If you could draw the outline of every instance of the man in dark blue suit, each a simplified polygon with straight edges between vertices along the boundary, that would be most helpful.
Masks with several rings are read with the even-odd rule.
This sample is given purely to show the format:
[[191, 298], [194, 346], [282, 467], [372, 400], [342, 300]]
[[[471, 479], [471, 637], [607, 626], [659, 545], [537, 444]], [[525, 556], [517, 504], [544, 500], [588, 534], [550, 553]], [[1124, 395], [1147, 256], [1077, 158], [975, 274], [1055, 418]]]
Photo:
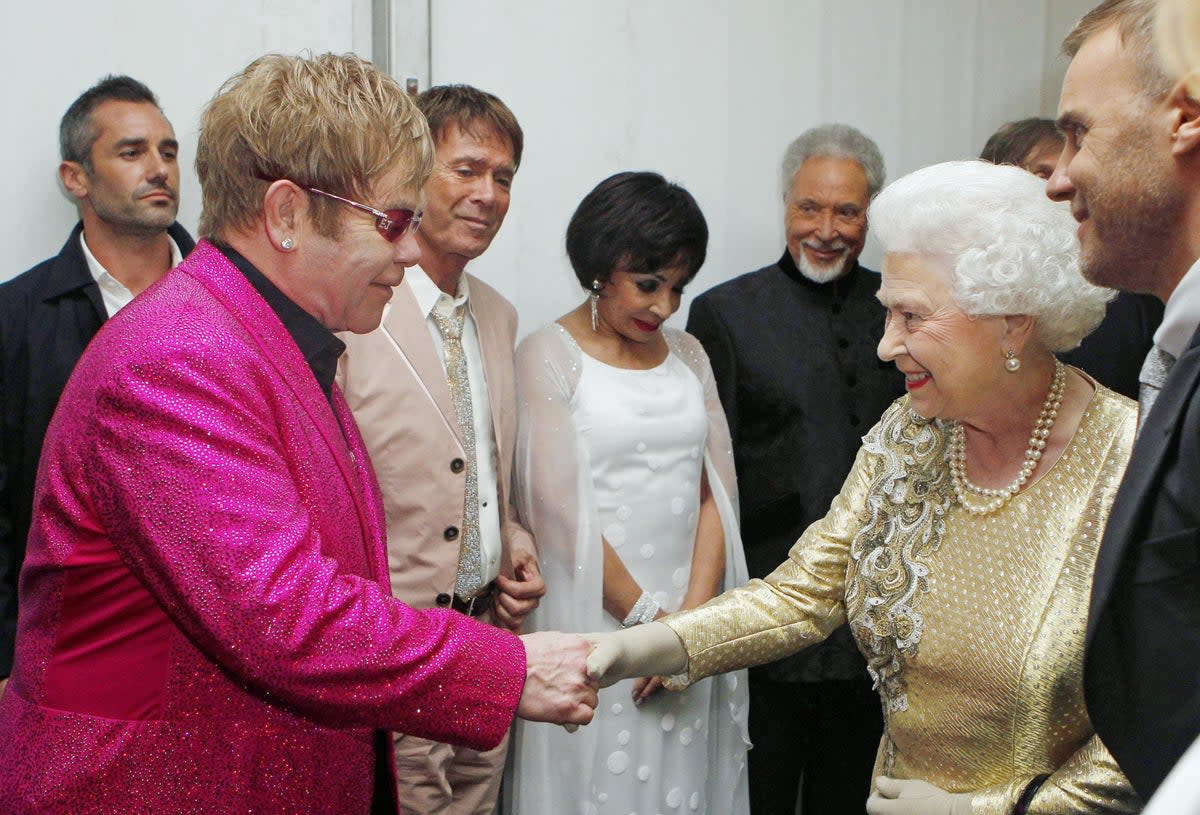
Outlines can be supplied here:
[[[784, 153], [782, 176], [787, 248], [777, 262], [708, 290], [692, 303], [687, 326], [708, 352], [732, 435], [739, 485], [742, 534], [751, 577], [763, 577], [785, 560], [789, 549], [809, 524], [824, 516], [850, 469], [864, 434], [903, 390], [903, 379], [894, 366], [880, 362], [876, 350], [883, 331], [884, 310], [876, 299], [879, 275], [857, 264], [867, 232], [867, 206], [884, 182], [883, 160], [875, 143], [847, 125], [827, 125], [804, 132]], [[861, 812], [882, 727], [880, 702], [847, 627], [843, 626], [821, 645], [750, 672], [750, 737], [755, 746], [748, 756], [752, 815], [793, 815], [799, 789], [805, 813]]]
[[11, 672], [17, 613], [17, 583], [31, 517], [34, 482], [44, 434], [62, 391], [83, 350], [105, 320], [182, 259], [194, 246], [192, 238], [176, 222], [179, 186], [178, 143], [151, 90], [127, 76], [110, 76], [83, 93], [69, 108], [60, 123], [60, 181], [77, 203], [80, 219], [59, 254], [0, 286], [0, 567], [0, 690]]
[[1057, 123], [1068, 139], [1047, 189], [1053, 199], [1069, 200], [1078, 222], [1084, 275], [1097, 284], [1153, 294], [1165, 303], [1164, 316], [1142, 370], [1140, 430], [1126, 473], [1115, 499], [1095, 569], [1084, 671], [1086, 700], [1096, 730], [1143, 799], [1151, 797], [1173, 764], [1200, 733], [1200, 331], [1200, 103], [1162, 71], [1153, 48], [1154, 0], [1106, 0], [1082, 19], [1063, 44], [1072, 61], [1063, 84]]

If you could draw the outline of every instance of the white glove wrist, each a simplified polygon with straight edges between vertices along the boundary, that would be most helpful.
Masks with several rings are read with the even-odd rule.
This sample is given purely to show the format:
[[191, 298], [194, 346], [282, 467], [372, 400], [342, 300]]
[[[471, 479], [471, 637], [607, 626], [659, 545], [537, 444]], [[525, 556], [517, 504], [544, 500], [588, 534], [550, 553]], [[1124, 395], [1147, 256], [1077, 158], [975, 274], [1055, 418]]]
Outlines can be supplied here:
[[617, 632], [588, 634], [584, 636], [594, 644], [588, 659], [588, 673], [604, 687], [626, 678], [661, 675], [668, 676], [685, 671], [688, 664], [687, 651], [672, 628], [661, 622], [653, 622]]
[[972, 815], [972, 793], [952, 793], [921, 780], [903, 780], [881, 776], [875, 779], [876, 790], [868, 799], [866, 808], [868, 815]]

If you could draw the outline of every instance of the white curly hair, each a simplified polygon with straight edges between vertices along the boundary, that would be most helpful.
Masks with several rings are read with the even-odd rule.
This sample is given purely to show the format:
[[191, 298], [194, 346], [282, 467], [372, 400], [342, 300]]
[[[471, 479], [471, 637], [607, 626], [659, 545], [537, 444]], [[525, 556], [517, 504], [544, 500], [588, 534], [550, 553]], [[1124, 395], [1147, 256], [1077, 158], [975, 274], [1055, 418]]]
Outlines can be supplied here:
[[1034, 336], [1053, 353], [1070, 350], [1100, 324], [1115, 291], [1087, 283], [1080, 272], [1079, 245], [1068, 205], [1052, 201], [1045, 195], [1045, 181], [1022, 169], [979, 161], [955, 161], [934, 165], [911, 173], [886, 186], [868, 210], [872, 232], [887, 253], [910, 253], [938, 259], [953, 273], [952, 296], [963, 312], [973, 316], [1027, 315], [1034, 318]]

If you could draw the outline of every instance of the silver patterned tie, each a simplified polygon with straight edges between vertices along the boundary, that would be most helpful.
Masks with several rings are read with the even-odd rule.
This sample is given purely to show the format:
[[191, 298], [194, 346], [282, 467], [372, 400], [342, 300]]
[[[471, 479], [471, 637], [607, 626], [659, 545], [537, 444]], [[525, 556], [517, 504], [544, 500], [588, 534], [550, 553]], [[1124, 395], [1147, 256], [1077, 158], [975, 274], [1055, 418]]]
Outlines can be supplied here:
[[466, 490], [464, 514], [455, 590], [457, 595], [464, 600], [472, 598], [482, 587], [482, 572], [479, 519], [478, 482], [472, 400], [466, 359], [461, 339], [465, 318], [465, 304], [458, 306], [449, 316], [436, 309], [432, 313], [443, 339], [448, 385], [458, 418], [464, 448], [466, 467]]
[[1174, 356], [1155, 345], [1147, 355], [1139, 375], [1139, 402], [1138, 433], [1140, 433], [1146, 419], [1170, 371], [1176, 360]]

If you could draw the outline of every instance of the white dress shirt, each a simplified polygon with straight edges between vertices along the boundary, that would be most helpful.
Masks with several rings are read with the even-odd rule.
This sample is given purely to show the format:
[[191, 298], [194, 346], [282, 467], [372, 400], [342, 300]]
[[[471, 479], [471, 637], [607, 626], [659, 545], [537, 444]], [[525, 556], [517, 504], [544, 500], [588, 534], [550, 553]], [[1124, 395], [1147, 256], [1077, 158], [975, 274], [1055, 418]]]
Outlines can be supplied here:
[[[81, 231], [80, 242], [83, 253], [92, 276], [98, 284], [108, 319], [113, 316], [133, 299], [133, 294], [121, 282], [111, 275], [92, 253], [86, 242], [85, 236]], [[171, 269], [182, 261], [181, 251], [173, 239], [168, 235], [171, 251]]]
[[1184, 753], [1148, 803], [1142, 815], [1183, 815], [1200, 812], [1200, 738]]
[[[500, 571], [501, 540], [497, 480], [497, 465], [498, 453], [492, 422], [492, 414], [478, 335], [471, 309], [468, 305], [461, 339], [466, 360], [471, 394], [476, 447], [477, 478], [482, 576], [485, 583], [495, 580]], [[445, 357], [442, 335], [432, 315], [435, 309], [447, 315], [469, 300], [468, 278], [465, 273], [460, 277], [456, 296], [452, 297], [441, 290], [418, 265], [406, 269], [404, 285], [409, 285], [421, 311], [425, 315], [427, 327], [444, 369]]]
[[1154, 334], [1154, 344], [1177, 359], [1182, 355], [1200, 323], [1200, 260], [1197, 260], [1190, 268], [1179, 282], [1166, 303], [1162, 322]]

